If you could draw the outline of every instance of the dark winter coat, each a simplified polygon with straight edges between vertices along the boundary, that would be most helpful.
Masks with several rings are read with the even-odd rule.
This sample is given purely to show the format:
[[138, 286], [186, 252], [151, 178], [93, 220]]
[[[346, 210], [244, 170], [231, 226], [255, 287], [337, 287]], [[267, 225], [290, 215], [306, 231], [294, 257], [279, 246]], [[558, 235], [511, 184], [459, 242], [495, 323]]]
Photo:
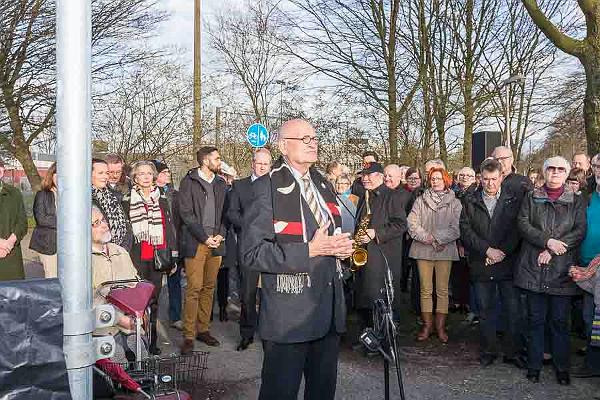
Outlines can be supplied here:
[[[513, 279], [513, 269], [518, 253], [518, 248], [520, 240], [517, 229], [517, 217], [519, 210], [518, 198], [511, 192], [502, 190], [491, 218], [483, 199], [483, 190], [479, 189], [475, 192], [463, 197], [463, 206], [460, 220], [461, 242], [467, 253], [471, 279], [475, 281], [494, 281], [509, 280]], [[503, 261], [489, 266], [485, 266], [486, 252], [490, 247], [503, 251], [506, 256]]]
[[[243, 254], [242, 263], [253, 270], [261, 272], [261, 299], [258, 328], [260, 337], [265, 340], [281, 343], [297, 343], [315, 340], [323, 337], [332, 330], [341, 333], [345, 332], [346, 310], [341, 275], [338, 271], [335, 258], [330, 256], [320, 256], [309, 258], [308, 242], [279, 242], [274, 227], [273, 193], [270, 176], [266, 175], [257, 179], [252, 186], [254, 195], [253, 206], [248, 208], [244, 215], [241, 245]], [[277, 281], [281, 274], [309, 273], [311, 284], [299, 293], [287, 293], [277, 291]], [[305, 217], [306, 236], [312, 239], [318, 227], [315, 219], [306, 201], [301, 199], [302, 212]], [[311, 174], [317, 190], [324, 185], [324, 178]], [[332, 225], [329, 234], [333, 233]]]
[[36, 226], [33, 230], [29, 248], [41, 254], [48, 255], [56, 254], [57, 250], [56, 242], [57, 240], [57, 220], [55, 194], [53, 191], [42, 190], [36, 193], [33, 208], [33, 214], [36, 222]]
[[[568, 274], [569, 267], [577, 264], [578, 247], [586, 235], [586, 210], [582, 196], [574, 194], [567, 186], [563, 194], [554, 202], [550, 200], [544, 188], [538, 188], [528, 193], [522, 203], [518, 218], [518, 228], [523, 239], [514, 279], [516, 286], [538, 293], [546, 293], [552, 295], [577, 295], [577, 287]], [[537, 261], [540, 253], [546, 248], [548, 240], [552, 238], [565, 242], [569, 248], [564, 255], [553, 255], [549, 265], [539, 266]]]
[[[178, 247], [177, 244], [177, 237], [171, 207], [170, 207], [165, 193], [161, 189], [159, 201], [159, 205], [164, 216], [165, 228], [164, 226], [166, 245], [171, 251], [176, 251]], [[130, 253], [131, 259], [135, 266], [139, 268], [143, 264], [141, 258], [141, 242], [138, 242], [134, 237]], [[123, 201], [122, 205], [126, 216], [129, 220], [130, 203], [131, 197], [129, 193], [123, 196]]]
[[[179, 189], [178, 199], [179, 211], [179, 215], [181, 219], [181, 238], [180, 257], [194, 257], [199, 243], [205, 243], [209, 236], [204, 229], [202, 221], [202, 211], [205, 206], [207, 194], [200, 180], [197, 168], [192, 168], [182, 180]], [[218, 234], [225, 238], [226, 234], [223, 219], [226, 183], [221, 177], [215, 176], [214, 186], [213, 187], [215, 199], [215, 217]]]
[[1, 184], [0, 195], [0, 238], [7, 239], [14, 233], [17, 239], [12, 251], [4, 258], [0, 259], [0, 281], [24, 279], [24, 273], [22, 255], [20, 243], [28, 231], [27, 220], [21, 192], [12, 186], [5, 183]]
[[[382, 292], [386, 270], [385, 260], [381, 252], [386, 256], [393, 276], [395, 293], [400, 293], [400, 280], [402, 268], [403, 250], [403, 236], [407, 229], [407, 223], [405, 210], [406, 204], [409, 200], [410, 194], [403, 190], [392, 190], [383, 185], [370, 192], [370, 203], [372, 216], [369, 228], [375, 229], [375, 240], [368, 243], [366, 247], [368, 254], [368, 263], [355, 274], [355, 306], [359, 309], [371, 309], [375, 300], [384, 298], [386, 292]], [[356, 222], [357, 230], [361, 220], [366, 214], [366, 205], [363, 196], [359, 202]], [[399, 296], [395, 295], [394, 308], [399, 306]]]
[[531, 181], [528, 177], [512, 172], [503, 179], [502, 186], [502, 191], [506, 191], [511, 192], [515, 195], [520, 206], [521, 203], [526, 194], [532, 190], [533, 190], [533, 185]]

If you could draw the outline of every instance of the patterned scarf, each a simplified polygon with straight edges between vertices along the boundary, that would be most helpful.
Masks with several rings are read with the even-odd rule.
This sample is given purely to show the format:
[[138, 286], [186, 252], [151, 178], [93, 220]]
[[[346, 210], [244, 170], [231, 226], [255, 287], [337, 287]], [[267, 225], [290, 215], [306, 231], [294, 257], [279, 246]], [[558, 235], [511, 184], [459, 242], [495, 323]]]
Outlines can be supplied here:
[[[303, 211], [301, 190], [289, 167], [281, 157], [274, 165], [271, 174], [271, 179], [273, 206], [273, 221], [275, 235], [279, 243], [308, 242], [311, 238], [307, 237], [304, 212]], [[315, 187], [325, 201], [332, 226], [331, 230], [342, 226], [340, 208], [332, 191], [327, 189], [327, 183], [320, 173], [311, 168], [309, 172]], [[310, 275], [305, 273], [297, 274], [277, 274], [276, 290], [281, 293], [294, 294], [302, 293], [305, 287], [310, 287]], [[338, 261], [338, 272], [341, 272], [341, 266]], [[295, 259], [287, 262], [297, 262]]]
[[128, 222], [122, 207], [116, 196], [110, 189], [106, 188], [100, 189], [92, 187], [92, 197], [93, 203], [97, 204], [100, 208], [108, 222], [112, 237], [111, 242], [121, 246], [126, 235]]
[[140, 188], [136, 185], [131, 192], [129, 216], [132, 226], [133, 235], [138, 243], [144, 241], [154, 245], [162, 245], [164, 240], [163, 236], [162, 215], [159, 203], [160, 196], [161, 196], [160, 190], [157, 186], [152, 190], [148, 199], [144, 199]]
[[449, 190], [450, 189], [447, 189], [443, 191], [437, 192], [431, 189], [427, 189], [428, 194], [429, 198], [430, 197], [434, 204], [439, 205], [447, 194], [448, 194]]

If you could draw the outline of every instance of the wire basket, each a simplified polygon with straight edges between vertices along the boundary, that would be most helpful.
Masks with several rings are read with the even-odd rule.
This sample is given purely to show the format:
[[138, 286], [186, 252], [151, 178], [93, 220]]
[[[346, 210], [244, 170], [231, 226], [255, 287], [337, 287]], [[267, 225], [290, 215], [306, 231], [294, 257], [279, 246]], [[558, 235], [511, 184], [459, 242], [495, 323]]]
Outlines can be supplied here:
[[129, 362], [120, 364], [130, 376], [142, 386], [142, 389], [154, 394], [164, 394], [173, 392], [181, 389], [193, 392], [198, 384], [202, 382], [205, 370], [207, 369], [208, 352], [196, 351], [186, 355], [180, 355], [174, 354], [170, 356], [160, 358], [154, 357], [143, 360], [140, 362]]

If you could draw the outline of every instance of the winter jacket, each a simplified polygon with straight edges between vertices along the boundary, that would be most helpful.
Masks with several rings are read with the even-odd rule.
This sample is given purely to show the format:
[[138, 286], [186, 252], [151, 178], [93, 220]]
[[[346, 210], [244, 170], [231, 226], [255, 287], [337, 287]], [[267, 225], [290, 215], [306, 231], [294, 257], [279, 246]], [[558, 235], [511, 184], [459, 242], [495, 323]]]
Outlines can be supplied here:
[[27, 232], [27, 219], [21, 193], [18, 189], [5, 183], [0, 183], [0, 238], [7, 239], [14, 233], [16, 236], [16, 242], [11, 252], [4, 258], [0, 258], [0, 281], [24, 279], [24, 273], [22, 256], [20, 243]]
[[53, 191], [42, 190], [36, 193], [33, 208], [33, 212], [36, 223], [36, 227], [33, 230], [29, 248], [41, 254], [48, 255], [56, 254], [57, 250], [56, 242], [57, 240], [57, 220], [55, 194]]
[[[583, 196], [575, 194], [566, 186], [562, 195], [554, 202], [550, 200], [543, 186], [529, 192], [522, 203], [518, 218], [518, 228], [523, 240], [516, 268], [514, 281], [516, 286], [528, 290], [539, 293], [546, 293], [552, 295], [574, 295], [578, 292], [575, 284], [567, 273], [571, 265], [577, 265], [578, 248], [586, 233], [586, 213]], [[552, 238], [565, 242], [568, 247], [567, 252], [562, 255], [553, 255], [549, 265], [538, 266], [538, 256], [547, 246], [547, 241]]]
[[[402, 269], [403, 249], [403, 236], [407, 228], [405, 208], [410, 195], [404, 189], [396, 190], [390, 189], [384, 185], [371, 191], [369, 201], [372, 214], [369, 227], [375, 230], [375, 238], [366, 245], [368, 256], [367, 264], [355, 274], [355, 308], [360, 309], [372, 309], [375, 299], [381, 299], [386, 295], [383, 290], [387, 268], [385, 260], [387, 260], [394, 279], [394, 289], [395, 293], [400, 293], [400, 278]], [[363, 196], [359, 203], [355, 224], [358, 230], [360, 222], [366, 214], [365, 197]], [[395, 296], [393, 308], [400, 308], [400, 296]]]
[[[179, 189], [178, 199], [179, 211], [179, 216], [181, 220], [180, 243], [180, 257], [195, 257], [197, 248], [200, 243], [205, 243], [209, 236], [204, 229], [202, 221], [202, 211], [205, 206], [207, 195], [205, 190], [200, 180], [197, 168], [192, 168], [182, 180]], [[223, 220], [224, 206], [226, 190], [226, 182], [220, 177], [215, 175], [213, 188], [215, 199], [215, 215], [217, 231], [222, 237], [226, 238], [226, 232]]]
[[[165, 194], [162, 190], [160, 192], [159, 205], [164, 217], [165, 226], [164, 227], [166, 247], [172, 251], [177, 251], [177, 237], [172, 212]], [[142, 264], [141, 253], [141, 242], [138, 242], [134, 236], [130, 254], [133, 263], [139, 268]], [[126, 216], [129, 218], [131, 196], [130, 192], [123, 195], [123, 201], [122, 205]]]
[[[475, 281], [490, 281], [511, 280], [513, 276], [513, 268], [517, 255], [520, 238], [517, 232], [517, 217], [519, 210], [518, 198], [512, 192], [502, 191], [501, 192], [491, 218], [483, 199], [483, 190], [479, 189], [475, 192], [464, 197], [462, 203], [463, 207], [460, 220], [461, 242], [467, 253], [471, 279]], [[503, 251], [506, 256], [503, 261], [487, 266], [485, 264], [487, 251], [490, 247]]]
[[[408, 218], [408, 229], [411, 237], [414, 239], [408, 256], [415, 259], [434, 260], [451, 260], [455, 261], [459, 259], [456, 241], [460, 237], [459, 222], [462, 206], [452, 190], [448, 190], [440, 203], [436, 204], [433, 199], [431, 189], [427, 189], [424, 194], [416, 199]], [[424, 242], [430, 234], [440, 244], [445, 245], [444, 249], [440, 251], [435, 251], [432, 245], [426, 244]]]

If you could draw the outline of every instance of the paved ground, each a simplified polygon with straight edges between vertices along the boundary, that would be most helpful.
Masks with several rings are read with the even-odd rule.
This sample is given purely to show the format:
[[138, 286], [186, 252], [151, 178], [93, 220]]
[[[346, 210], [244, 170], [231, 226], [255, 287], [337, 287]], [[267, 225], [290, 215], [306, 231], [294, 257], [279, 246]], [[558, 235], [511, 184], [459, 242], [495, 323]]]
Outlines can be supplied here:
[[[415, 329], [414, 316], [407, 310], [400, 328], [401, 359], [406, 398], [413, 400], [433, 399], [438, 400], [453, 399], [476, 400], [498, 399], [552, 400], [591, 399], [599, 393], [600, 379], [573, 380], [573, 385], [566, 387], [557, 385], [551, 367], [546, 367], [542, 374], [541, 383], [532, 385], [524, 377], [524, 371], [498, 363], [485, 369], [480, 368], [477, 359], [477, 328], [464, 323], [462, 315], [451, 315], [449, 331], [450, 343], [444, 346], [434, 339], [419, 345], [413, 340]], [[213, 334], [221, 340], [223, 346], [214, 349], [197, 342], [196, 349], [210, 352], [203, 386], [194, 394], [194, 399], [228, 400], [256, 399], [260, 383], [260, 370], [262, 355], [260, 344], [256, 343], [244, 352], [237, 352], [235, 348], [238, 340], [238, 324], [232, 321], [224, 322], [215, 321], [211, 329]], [[345, 346], [341, 352], [339, 365], [337, 399], [349, 400], [358, 399], [383, 399], [383, 361], [379, 358], [366, 358]], [[166, 354], [176, 351], [181, 339], [181, 334], [164, 323], [161, 330], [162, 349]], [[29, 276], [40, 276], [40, 265], [36, 263], [34, 254], [26, 252], [25, 257], [28, 261], [27, 270]], [[392, 399], [399, 399], [396, 379], [392, 375]], [[582, 361], [580, 357], [573, 356], [573, 364], [578, 365]], [[160, 317], [166, 320], [166, 307], [162, 307]], [[166, 305], [167, 294], [164, 290], [161, 303]], [[581, 345], [580, 341], [574, 338], [573, 345]]]

